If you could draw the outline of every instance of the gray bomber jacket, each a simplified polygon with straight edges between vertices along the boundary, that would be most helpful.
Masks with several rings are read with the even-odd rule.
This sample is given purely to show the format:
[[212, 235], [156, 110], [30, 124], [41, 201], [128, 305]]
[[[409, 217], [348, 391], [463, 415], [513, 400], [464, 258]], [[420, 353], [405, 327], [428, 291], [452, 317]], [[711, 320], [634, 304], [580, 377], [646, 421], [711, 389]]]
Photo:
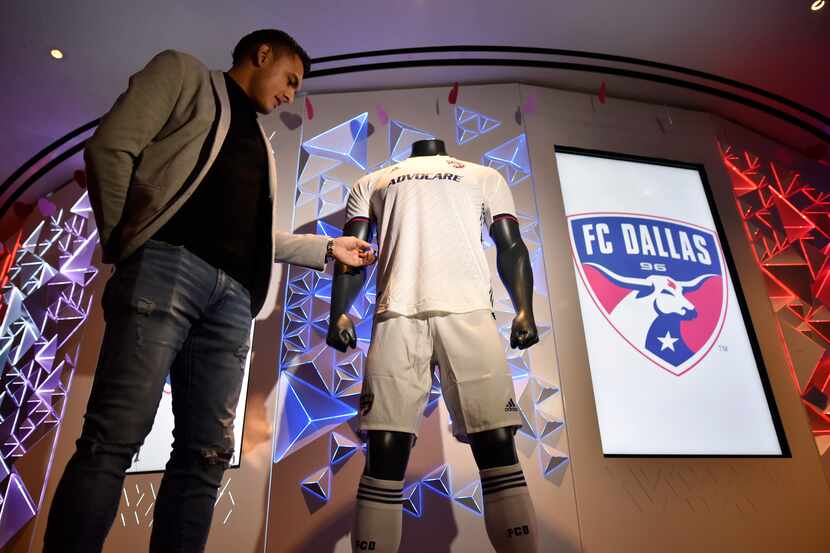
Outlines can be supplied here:
[[[168, 49], [155, 56], [145, 67], [130, 78], [128, 89], [119, 97], [112, 108], [102, 119], [96, 131], [87, 143], [85, 153], [88, 191], [102, 245], [104, 262], [116, 263], [134, 252], [160, 229], [187, 200], [203, 179], [216, 157], [227, 134], [230, 121], [230, 107], [222, 71], [211, 71], [193, 56]], [[272, 206], [272, 239], [269, 275], [258, 274], [251, 293], [252, 308], [259, 319], [267, 317], [275, 304], [278, 275], [272, 263], [284, 262], [321, 270], [325, 264], [327, 237], [315, 235], [299, 235], [277, 230], [274, 198], [276, 194], [276, 163], [270, 143], [263, 131], [262, 136], [268, 152], [270, 195]], [[200, 168], [196, 167], [201, 149], [217, 116], [217, 106], [219, 111], [215, 135], [207, 162]]]

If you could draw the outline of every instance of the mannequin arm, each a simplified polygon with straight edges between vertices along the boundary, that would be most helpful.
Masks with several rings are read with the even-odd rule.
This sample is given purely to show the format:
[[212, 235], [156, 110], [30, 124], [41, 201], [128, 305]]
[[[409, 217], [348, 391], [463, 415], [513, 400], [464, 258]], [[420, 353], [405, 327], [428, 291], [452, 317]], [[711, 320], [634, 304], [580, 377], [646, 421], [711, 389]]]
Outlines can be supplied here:
[[526, 349], [538, 342], [538, 334], [533, 313], [533, 277], [528, 250], [521, 237], [518, 222], [510, 217], [503, 217], [494, 221], [490, 228], [490, 233], [495, 243], [497, 250], [497, 267], [499, 275], [508, 292], [516, 312], [511, 331], [511, 348]]
[[[334, 276], [331, 295], [331, 302], [330, 319], [326, 342], [330, 346], [344, 353], [349, 347], [355, 348], [356, 344], [356, 336], [354, 326], [347, 313], [365, 283], [365, 269], [348, 267], [339, 261], [334, 268]], [[353, 236], [365, 241], [368, 240], [371, 227], [368, 221], [360, 219], [348, 222], [343, 231], [343, 236]]]

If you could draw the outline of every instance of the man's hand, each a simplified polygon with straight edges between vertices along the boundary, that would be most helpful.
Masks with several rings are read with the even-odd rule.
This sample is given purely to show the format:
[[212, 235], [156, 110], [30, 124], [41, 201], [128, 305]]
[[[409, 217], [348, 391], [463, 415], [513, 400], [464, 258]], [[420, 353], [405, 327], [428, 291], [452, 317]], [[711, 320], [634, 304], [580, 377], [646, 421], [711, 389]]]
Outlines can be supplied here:
[[342, 352], [346, 352], [349, 347], [356, 348], [356, 332], [353, 324], [350, 318], [345, 314], [341, 314], [336, 321], [330, 321], [326, 342], [330, 346]]
[[342, 236], [334, 239], [333, 255], [337, 260], [346, 265], [352, 267], [361, 267], [369, 265], [375, 262], [376, 258], [374, 251], [369, 243], [352, 236]]
[[539, 341], [537, 328], [532, 315], [524, 312], [519, 312], [514, 319], [512, 324], [510, 340], [510, 344], [511, 348], [526, 349], [537, 343]]

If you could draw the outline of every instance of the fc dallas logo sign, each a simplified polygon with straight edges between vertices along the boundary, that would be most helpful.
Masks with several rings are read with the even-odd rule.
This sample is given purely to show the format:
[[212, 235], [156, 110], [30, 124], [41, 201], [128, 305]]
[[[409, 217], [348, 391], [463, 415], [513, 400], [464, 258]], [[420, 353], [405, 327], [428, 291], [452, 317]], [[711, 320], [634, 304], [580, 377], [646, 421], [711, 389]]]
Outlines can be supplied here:
[[597, 308], [616, 331], [631, 347], [660, 368], [678, 376], [689, 371], [709, 354], [723, 327], [728, 304], [727, 282], [722, 254], [716, 235], [713, 231], [684, 222], [637, 214], [605, 213], [590, 213], [569, 216], [569, 227], [574, 258], [578, 272]]

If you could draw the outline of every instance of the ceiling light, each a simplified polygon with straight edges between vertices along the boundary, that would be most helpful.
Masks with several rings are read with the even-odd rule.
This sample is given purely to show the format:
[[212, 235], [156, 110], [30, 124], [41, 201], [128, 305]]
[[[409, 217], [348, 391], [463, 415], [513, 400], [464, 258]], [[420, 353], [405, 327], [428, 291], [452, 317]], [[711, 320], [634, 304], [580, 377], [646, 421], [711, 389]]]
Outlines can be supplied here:
[[826, 2], [825, 0], [815, 0], [812, 4], [811, 6], [811, 10], [815, 12], [820, 10], [825, 6]]
[[64, 55], [62, 51], [58, 49], [52, 49], [50, 53], [53, 58], [56, 59], [61, 59], [65, 56]]

